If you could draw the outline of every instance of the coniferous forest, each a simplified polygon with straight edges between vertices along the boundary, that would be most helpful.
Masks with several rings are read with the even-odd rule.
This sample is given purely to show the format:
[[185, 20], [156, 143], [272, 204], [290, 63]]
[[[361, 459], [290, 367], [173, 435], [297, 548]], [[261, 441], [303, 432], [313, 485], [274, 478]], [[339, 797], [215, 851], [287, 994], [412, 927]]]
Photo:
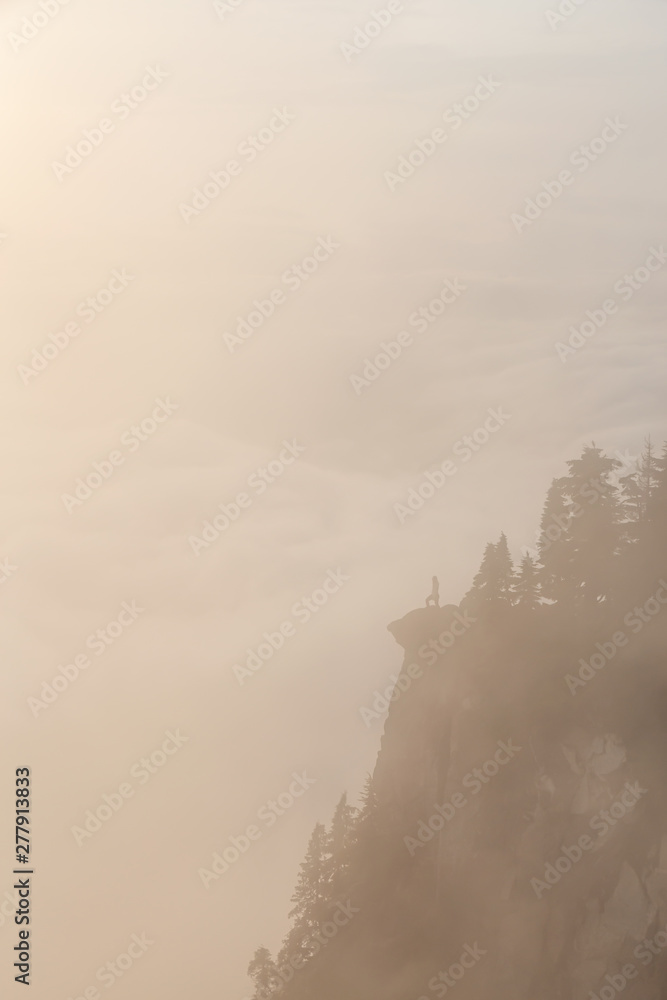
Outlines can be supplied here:
[[427, 1000], [452, 994], [461, 1000], [612, 1000], [667, 999], [667, 793], [661, 768], [667, 755], [667, 451], [647, 441], [633, 462], [618, 460], [591, 443], [549, 486], [536, 545], [515, 564], [505, 535], [487, 545], [480, 566], [458, 607], [432, 605], [412, 610], [388, 628], [404, 652], [403, 666], [387, 716], [375, 769], [354, 804], [343, 795], [327, 825], [318, 823], [312, 832], [288, 910], [291, 927], [277, 956], [260, 946], [248, 966], [258, 1000]]

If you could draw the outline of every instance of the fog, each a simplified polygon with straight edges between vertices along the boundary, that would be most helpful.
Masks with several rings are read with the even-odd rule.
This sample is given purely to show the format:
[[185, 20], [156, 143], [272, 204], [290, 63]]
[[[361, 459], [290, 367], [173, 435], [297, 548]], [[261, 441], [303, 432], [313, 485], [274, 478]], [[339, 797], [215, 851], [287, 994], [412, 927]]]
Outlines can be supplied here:
[[[358, 52], [345, 47], [383, 4], [245, 0], [234, 5], [164, 0], [71, 1], [26, 29], [40, 4], [6, 0], [0, 13], [2, 128], [0, 235], [3, 333], [0, 377], [4, 538], [2, 715], [6, 768], [0, 895], [11, 888], [11, 788], [15, 767], [31, 767], [34, 850], [33, 989], [37, 996], [75, 1000], [93, 985], [131, 1000], [148, 997], [241, 1000], [251, 994], [246, 968], [259, 943], [276, 950], [288, 928], [289, 900], [313, 825], [328, 821], [344, 789], [355, 802], [379, 750], [383, 721], [366, 726], [360, 712], [404, 661], [387, 625], [423, 605], [438, 574], [441, 605], [459, 604], [481, 562], [485, 544], [506, 532], [513, 557], [533, 545], [548, 484], [591, 442], [631, 465], [647, 435], [664, 435], [664, 181], [665, 5], [651, 0], [589, 0], [553, 26], [545, 2], [408, 0]], [[304, 772], [313, 780], [224, 875], [204, 887], [199, 871]], [[95, 973], [127, 948], [133, 933], [155, 942], [117, 982], [106, 987]], [[127, 781], [134, 793], [87, 838], [72, 832]], [[426, 474], [451, 461], [454, 472], [417, 510], [407, 502]], [[50, 703], [42, 701], [44, 684], [86, 652], [90, 660]], [[188, 738], [151, 773], [134, 766], [161, 748], [168, 731]], [[6, 914], [0, 933], [3, 977], [9, 978], [15, 930]], [[277, 646], [256, 669], [244, 666], [269, 633]], [[123, 602], [144, 610], [120, 618]]]

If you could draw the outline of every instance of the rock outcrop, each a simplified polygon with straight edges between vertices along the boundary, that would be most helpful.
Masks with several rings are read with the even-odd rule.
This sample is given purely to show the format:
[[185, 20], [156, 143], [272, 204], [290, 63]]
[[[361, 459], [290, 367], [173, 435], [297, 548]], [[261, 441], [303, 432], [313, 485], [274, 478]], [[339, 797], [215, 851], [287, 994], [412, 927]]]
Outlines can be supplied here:
[[[621, 657], [597, 690], [571, 693], [564, 678], [579, 653], [561, 633], [557, 613], [548, 607], [529, 619], [510, 607], [469, 626], [459, 608], [419, 608], [388, 627], [405, 652], [396, 699], [390, 707], [374, 777], [383, 827], [391, 831], [394, 849], [386, 854], [392, 902], [401, 912], [394, 947], [412, 948], [410, 987], [397, 990], [396, 998], [444, 996], [455, 988], [460, 1000], [496, 997], [524, 1000], [610, 1000], [621, 991], [627, 1000], [659, 1000], [667, 994], [663, 981], [667, 948], [667, 817], [659, 767], [665, 738], [655, 711], [645, 714], [653, 693], [660, 704], [662, 688], [645, 665], [656, 650], [655, 634]], [[457, 959], [468, 945], [485, 953], [469, 968]], [[636, 673], [633, 711], [626, 700], [629, 671]], [[631, 720], [643, 715], [645, 728], [640, 736]]]

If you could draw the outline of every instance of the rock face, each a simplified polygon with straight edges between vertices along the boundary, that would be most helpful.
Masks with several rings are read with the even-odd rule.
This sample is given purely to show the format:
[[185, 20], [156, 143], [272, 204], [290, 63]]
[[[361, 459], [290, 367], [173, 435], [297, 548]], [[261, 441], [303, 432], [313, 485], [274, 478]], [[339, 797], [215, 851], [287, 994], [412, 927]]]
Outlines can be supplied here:
[[430, 651], [426, 644], [442, 635], [448, 641], [445, 633], [454, 634], [449, 631], [459, 610], [456, 606], [450, 605], [443, 607], [433, 606], [411, 612], [387, 628], [405, 651], [405, 659], [396, 685], [400, 695], [392, 705], [386, 724], [375, 774], [376, 788], [382, 800], [392, 805], [396, 822], [433, 799], [439, 792], [442, 775], [442, 744], [447, 738], [447, 721], [450, 717], [448, 710], [456, 696], [454, 673], [435, 669], [427, 663], [441, 658], [436, 650]]
[[444, 996], [454, 989], [459, 1000], [491, 997], [512, 1000], [612, 1000], [619, 992], [628, 1000], [663, 1000], [667, 995], [667, 815], [660, 764], [665, 758], [664, 689], [653, 668], [661, 637], [644, 638], [584, 690], [573, 695], [563, 680], [569, 665], [578, 663], [580, 637], [563, 633], [563, 624], [549, 608], [525, 618], [514, 607], [472, 625], [457, 607], [416, 609], [388, 628], [405, 651], [396, 700], [391, 704], [373, 780], [384, 828], [394, 847], [387, 850], [386, 880], [397, 920], [387, 922], [384, 944], [402, 953], [405, 978], [396, 972], [391, 985], [374, 995], [407, 1000]]
[[282, 1000], [431, 1000], [452, 995], [459, 1000], [667, 1000], [667, 794], [663, 773], [667, 752], [667, 672], [664, 667], [667, 614], [639, 632], [610, 659], [594, 656], [628, 611], [627, 597], [580, 615], [546, 604], [530, 610], [498, 601], [475, 613], [455, 606], [420, 608], [388, 626], [404, 655], [373, 775], [348, 848], [338, 859], [341, 891], [356, 909], [354, 919], [277, 996]]

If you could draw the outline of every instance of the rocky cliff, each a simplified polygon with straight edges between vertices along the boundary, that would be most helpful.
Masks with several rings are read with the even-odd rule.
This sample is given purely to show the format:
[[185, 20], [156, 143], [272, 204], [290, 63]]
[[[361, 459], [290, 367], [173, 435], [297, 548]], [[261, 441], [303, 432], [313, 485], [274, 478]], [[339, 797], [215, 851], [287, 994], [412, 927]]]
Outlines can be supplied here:
[[628, 1000], [657, 1000], [667, 995], [663, 982], [667, 949], [667, 816], [659, 763], [664, 759], [664, 688], [658, 663], [665, 629], [661, 621], [651, 622], [623, 648], [614, 649], [608, 638], [597, 650], [598, 636], [611, 636], [619, 615], [611, 608], [579, 627], [568, 626], [557, 609], [545, 606], [528, 615], [515, 608], [499, 608], [476, 621], [452, 607], [418, 609], [388, 627], [405, 652], [396, 695], [389, 712], [374, 778], [382, 824], [392, 844], [386, 855], [395, 933], [393, 944], [409, 962], [386, 986], [388, 996], [399, 998], [444, 996], [454, 989], [458, 998], [500, 997], [581, 1000], [593, 996], [608, 1000], [621, 991]]

